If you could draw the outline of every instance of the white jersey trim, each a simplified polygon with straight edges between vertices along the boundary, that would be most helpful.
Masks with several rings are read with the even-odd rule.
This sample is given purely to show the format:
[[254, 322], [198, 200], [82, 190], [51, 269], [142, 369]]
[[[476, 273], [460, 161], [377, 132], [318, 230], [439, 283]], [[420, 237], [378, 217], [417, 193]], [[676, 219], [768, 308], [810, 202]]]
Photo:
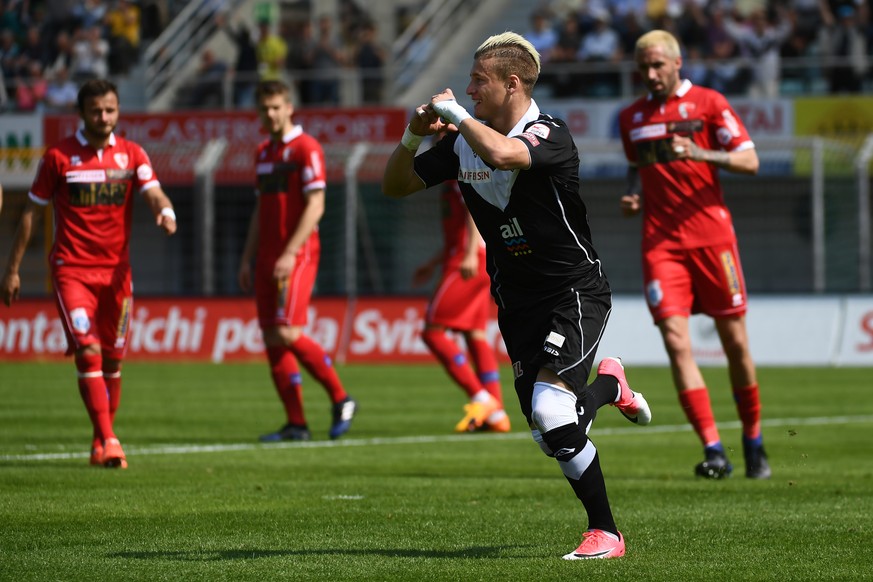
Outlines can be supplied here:
[[[470, 184], [481, 198], [499, 209], [504, 210], [508, 205], [512, 190], [520, 169], [508, 170], [491, 169], [472, 149], [463, 136], [459, 136], [454, 145], [454, 151], [459, 159], [458, 181]], [[529, 108], [519, 121], [506, 136], [513, 137], [521, 134], [528, 123], [535, 121], [540, 117], [540, 109], [533, 99]]]

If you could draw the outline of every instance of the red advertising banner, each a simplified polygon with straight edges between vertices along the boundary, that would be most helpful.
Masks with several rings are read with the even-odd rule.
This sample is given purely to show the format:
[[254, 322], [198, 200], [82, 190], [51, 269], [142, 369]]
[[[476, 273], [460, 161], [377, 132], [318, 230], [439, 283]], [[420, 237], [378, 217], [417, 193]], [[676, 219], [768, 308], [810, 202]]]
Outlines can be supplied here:
[[[142, 145], [151, 157], [159, 178], [165, 185], [191, 185], [194, 177], [194, 164], [206, 143], [216, 138], [226, 138], [229, 146], [216, 178], [219, 184], [252, 184], [254, 180], [254, 155], [256, 145], [265, 138], [255, 111], [191, 111], [160, 113], [122, 113], [117, 130], [119, 134]], [[399, 141], [407, 122], [407, 112], [401, 108], [372, 107], [349, 109], [297, 109], [293, 119], [323, 144], [348, 144], [360, 142], [389, 143]], [[71, 115], [46, 115], [43, 120], [43, 143], [50, 145], [75, 132], [79, 125], [79, 117]]]
[[[132, 315], [127, 361], [210, 361], [214, 362], [254, 360], [262, 358], [264, 349], [253, 299], [157, 299], [135, 299]], [[426, 304], [422, 298], [388, 298], [359, 300], [353, 304], [345, 299], [317, 298], [311, 304], [306, 332], [337, 360], [352, 363], [397, 363], [434, 361], [420, 338]], [[23, 300], [8, 308], [0, 309], [0, 361], [25, 361], [63, 358], [68, 344], [53, 302], [49, 300]], [[505, 362], [507, 357], [495, 320], [490, 320], [487, 336]]]

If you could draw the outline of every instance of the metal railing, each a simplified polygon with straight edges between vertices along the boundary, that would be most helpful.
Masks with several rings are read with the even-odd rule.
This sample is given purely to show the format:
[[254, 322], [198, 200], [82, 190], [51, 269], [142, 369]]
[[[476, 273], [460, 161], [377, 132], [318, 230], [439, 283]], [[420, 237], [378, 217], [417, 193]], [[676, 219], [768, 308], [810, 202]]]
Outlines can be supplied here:
[[[178, 78], [179, 73], [186, 68], [217, 29], [215, 25], [216, 7], [213, 2], [192, 1], [187, 4], [160, 35], [145, 51], [142, 58], [145, 65], [145, 90], [147, 103], [151, 103]], [[231, 13], [246, 0], [225, 0], [224, 10]]]

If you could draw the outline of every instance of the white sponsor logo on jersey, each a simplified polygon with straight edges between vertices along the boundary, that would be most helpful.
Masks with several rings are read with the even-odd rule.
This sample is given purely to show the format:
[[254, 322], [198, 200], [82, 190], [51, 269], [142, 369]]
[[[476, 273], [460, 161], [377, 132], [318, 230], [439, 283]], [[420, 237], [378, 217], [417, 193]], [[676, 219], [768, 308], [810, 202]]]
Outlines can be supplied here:
[[630, 138], [633, 142], [667, 136], [667, 131], [666, 124], [662, 123], [647, 125], [632, 129], [630, 132]]
[[508, 224], [501, 225], [500, 229], [502, 238], [507, 239], [518, 237], [522, 237], [524, 234], [516, 217], [510, 219]]
[[557, 347], [562, 347], [564, 343], [566, 338], [562, 335], [554, 331], [550, 331], [546, 339], [546, 342], [554, 345]]
[[543, 124], [538, 123], [533, 125], [526, 129], [525, 133], [529, 133], [537, 136], [544, 139], [548, 139], [550, 132], [550, 128]]
[[106, 175], [104, 170], [100, 169], [101, 170], [86, 170], [70, 171], [65, 174], [67, 184], [68, 183], [91, 183], [106, 182]]

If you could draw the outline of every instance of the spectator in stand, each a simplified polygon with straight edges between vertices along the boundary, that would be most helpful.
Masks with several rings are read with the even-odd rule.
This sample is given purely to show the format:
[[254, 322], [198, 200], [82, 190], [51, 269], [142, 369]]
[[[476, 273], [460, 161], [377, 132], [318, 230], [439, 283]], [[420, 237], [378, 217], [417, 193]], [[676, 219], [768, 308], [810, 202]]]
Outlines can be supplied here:
[[255, 108], [255, 92], [258, 76], [258, 66], [257, 51], [250, 32], [249, 26], [242, 22], [238, 22], [234, 30], [228, 23], [225, 12], [219, 12], [215, 17], [216, 29], [224, 31], [234, 43], [236, 48], [236, 57], [232, 72], [233, 78], [233, 104], [240, 108]]
[[205, 49], [202, 53], [196, 79], [191, 87], [184, 90], [190, 97], [183, 103], [187, 106], [199, 109], [218, 108], [223, 108], [225, 104], [224, 90], [226, 77], [228, 72], [227, 64], [217, 58], [210, 49]]
[[792, 94], [798, 94], [809, 93], [817, 73], [804, 62], [813, 57], [813, 46], [815, 38], [802, 28], [796, 26], [792, 33], [780, 49], [780, 62], [782, 66], [781, 78], [783, 79], [783, 86], [779, 92], [787, 91]]
[[85, 29], [102, 25], [107, 12], [107, 3], [101, 0], [81, 0], [72, 10], [70, 14], [76, 26]]
[[4, 81], [5, 87], [14, 88], [15, 79], [20, 51], [20, 48], [16, 41], [14, 31], [8, 28], [0, 31], [0, 67]]
[[46, 95], [46, 99], [47, 111], [57, 113], [74, 113], [76, 109], [78, 89], [70, 78], [68, 69], [63, 66], [55, 70], [48, 84]]
[[65, 69], [69, 78], [69, 72], [72, 68], [74, 59], [72, 40], [69, 33], [65, 30], [61, 30], [56, 33], [54, 45], [51, 48], [49, 61], [44, 72], [47, 77], [53, 78], [60, 69]]
[[707, 33], [708, 44], [704, 55], [710, 60], [710, 71], [706, 85], [710, 88], [724, 94], [732, 95], [745, 93], [748, 82], [749, 73], [745, 66], [738, 64], [736, 60], [740, 55], [738, 45], [727, 31], [725, 21], [726, 16], [724, 10], [717, 6], [711, 11]]
[[18, 77], [16, 81], [16, 107], [18, 111], [27, 112], [42, 112], [44, 109], [48, 85], [42, 73], [42, 67], [40, 63], [36, 61], [29, 61], [27, 67], [27, 72], [26, 76]]
[[778, 96], [781, 70], [780, 57], [781, 47], [791, 33], [793, 26], [789, 13], [783, 9], [779, 9], [776, 25], [770, 24], [765, 9], [755, 9], [749, 13], [748, 17], [742, 25], [731, 19], [725, 19], [725, 29], [738, 45], [741, 54], [755, 65], [750, 67], [752, 72], [749, 93], [752, 97], [774, 98]]
[[6, 84], [2, 74], [0, 74], [0, 112], [5, 111], [9, 104], [9, 98], [8, 93], [6, 88]]
[[368, 104], [380, 103], [382, 99], [382, 94], [384, 82], [383, 73], [383, 67], [388, 57], [386, 51], [378, 42], [376, 26], [372, 21], [363, 23], [359, 32], [359, 42], [355, 54], [355, 63], [361, 77], [361, 96], [363, 103]]
[[616, 22], [615, 27], [620, 36], [621, 42], [622, 54], [633, 54], [636, 41], [645, 31], [642, 24], [643, 20], [636, 11], [627, 11]]
[[288, 49], [286, 42], [272, 31], [272, 22], [268, 19], [262, 18], [258, 21], [259, 35], [256, 50], [259, 76], [261, 80], [281, 80]]
[[395, 86], [402, 89], [407, 87], [418, 78], [420, 72], [425, 63], [427, 63], [433, 50], [433, 40], [428, 31], [427, 23], [422, 21], [416, 30], [412, 39], [406, 48], [404, 56], [407, 60], [407, 66], [400, 72], [395, 80]]
[[549, 17], [545, 10], [540, 9], [533, 12], [530, 16], [530, 29], [525, 33], [525, 37], [543, 57], [543, 62], [547, 62], [550, 54], [558, 42], [558, 34]]
[[116, 0], [116, 5], [107, 12], [105, 20], [110, 48], [109, 62], [111, 74], [127, 75], [139, 58], [140, 35], [141, 25], [141, 16], [140, 7], [126, 0]]
[[340, 104], [339, 85], [339, 74], [345, 60], [341, 47], [335, 38], [333, 32], [333, 20], [327, 15], [318, 18], [318, 25], [317, 40], [311, 47], [306, 59], [310, 68], [315, 74], [310, 86], [312, 93], [308, 102], [314, 103], [336, 105]]
[[108, 63], [109, 43], [101, 36], [101, 30], [97, 25], [77, 31], [77, 38], [73, 45], [73, 53], [74, 57], [72, 75], [75, 82], [80, 83], [91, 79], [104, 78], [108, 75], [109, 69]]
[[296, 28], [289, 37], [289, 48], [286, 60], [286, 68], [294, 81], [299, 97], [300, 104], [305, 105], [309, 104], [312, 95], [311, 82], [312, 73], [308, 59], [308, 55], [314, 43], [312, 25], [310, 19], [304, 19], [296, 24]]
[[41, 38], [39, 27], [32, 25], [27, 27], [24, 41], [21, 45], [20, 57], [21, 57], [20, 65], [21, 73], [28, 74], [30, 67], [30, 62], [38, 62], [42, 67], [49, 62], [49, 53], [48, 48]]
[[557, 42], [543, 67], [543, 80], [552, 86], [552, 97], [561, 98], [570, 97], [578, 94], [579, 75], [573, 72], [571, 68], [576, 61], [576, 57], [582, 42], [582, 37], [579, 27], [579, 19], [575, 13], [570, 13], [563, 19]]
[[20, 15], [21, 7], [21, 3], [14, 0], [0, 0], [0, 30], [4, 31], [9, 30], [12, 34], [13, 38], [19, 37], [23, 34], [24, 30], [23, 20]]
[[[600, 8], [591, 13], [594, 20], [593, 29], [583, 37], [582, 43], [577, 54], [577, 59], [584, 63], [610, 63], [614, 64], [620, 62], [623, 56], [619, 34], [611, 26], [611, 18], [609, 12], [604, 8]], [[581, 85], [588, 95], [597, 96], [617, 96], [619, 91], [619, 79], [615, 73], [607, 72], [596, 72], [592, 74], [584, 74]]]
[[833, 13], [827, 3], [822, 2], [821, 7], [822, 20], [824, 24], [819, 33], [820, 52], [826, 60], [825, 73], [828, 79], [830, 93], [859, 93], [862, 89], [862, 80], [868, 69], [867, 40], [861, 29], [856, 8], [849, 4], [839, 5]]

